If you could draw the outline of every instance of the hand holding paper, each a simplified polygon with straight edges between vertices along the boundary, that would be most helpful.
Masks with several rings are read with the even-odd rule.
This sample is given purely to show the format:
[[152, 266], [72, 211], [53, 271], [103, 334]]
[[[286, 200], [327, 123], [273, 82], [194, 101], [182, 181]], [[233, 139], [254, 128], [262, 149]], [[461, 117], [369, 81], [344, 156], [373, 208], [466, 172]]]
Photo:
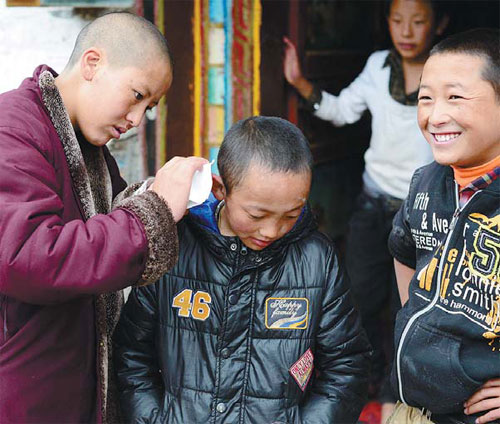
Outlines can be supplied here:
[[[157, 172], [153, 183], [148, 189], [154, 191], [165, 200], [172, 212], [175, 221], [178, 222], [183, 216], [186, 210], [186, 206], [191, 196], [190, 192], [193, 180], [198, 172], [199, 173], [206, 168], [210, 173], [210, 165], [206, 159], [198, 157], [175, 157], [170, 160]], [[198, 182], [194, 185], [198, 186]]]
[[204, 165], [201, 171], [197, 170], [194, 174], [190, 191], [189, 196], [187, 207], [188, 209], [192, 207], [196, 206], [204, 202], [209, 196], [211, 191], [212, 185], [212, 177], [211, 168], [213, 161]]

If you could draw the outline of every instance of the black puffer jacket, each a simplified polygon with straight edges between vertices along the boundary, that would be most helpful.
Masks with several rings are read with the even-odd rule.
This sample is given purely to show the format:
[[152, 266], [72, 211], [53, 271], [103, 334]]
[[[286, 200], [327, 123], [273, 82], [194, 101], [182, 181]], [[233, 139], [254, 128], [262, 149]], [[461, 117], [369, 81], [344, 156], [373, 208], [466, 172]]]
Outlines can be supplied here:
[[[130, 422], [153, 423], [251, 423], [260, 424], [283, 423], [351, 423], [357, 420], [365, 396], [369, 362], [369, 346], [351, 303], [348, 285], [332, 244], [314, 228], [308, 208], [301, 219], [285, 237], [260, 252], [249, 250], [236, 237], [223, 237], [192, 212], [179, 225], [180, 252], [178, 264], [155, 285], [133, 290], [125, 307], [115, 334], [115, 356], [124, 417]], [[307, 382], [308, 370], [307, 354], [292, 372], [292, 367], [310, 348], [314, 358], [314, 369], [303, 392], [291, 373]]]

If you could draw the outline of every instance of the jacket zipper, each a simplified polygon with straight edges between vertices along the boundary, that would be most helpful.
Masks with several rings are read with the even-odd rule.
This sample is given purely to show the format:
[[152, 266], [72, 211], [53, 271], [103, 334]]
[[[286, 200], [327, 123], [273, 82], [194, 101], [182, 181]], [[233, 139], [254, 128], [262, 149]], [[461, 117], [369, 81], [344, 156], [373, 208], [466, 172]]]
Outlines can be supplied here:
[[454, 182], [455, 202], [455, 210], [450, 225], [449, 230], [446, 236], [445, 242], [439, 263], [436, 288], [434, 296], [431, 302], [425, 307], [413, 315], [408, 321], [402, 333], [397, 350], [396, 361], [397, 378], [398, 382], [398, 388], [400, 399], [403, 403], [407, 404], [403, 394], [402, 378], [401, 373], [401, 353], [404, 340], [415, 321], [431, 309], [432, 309], [437, 302], [441, 291], [441, 283], [443, 263], [451, 236], [459, 216], [472, 199], [479, 191], [475, 192], [468, 200], [461, 209], [460, 206], [458, 190], [458, 186], [456, 182]]

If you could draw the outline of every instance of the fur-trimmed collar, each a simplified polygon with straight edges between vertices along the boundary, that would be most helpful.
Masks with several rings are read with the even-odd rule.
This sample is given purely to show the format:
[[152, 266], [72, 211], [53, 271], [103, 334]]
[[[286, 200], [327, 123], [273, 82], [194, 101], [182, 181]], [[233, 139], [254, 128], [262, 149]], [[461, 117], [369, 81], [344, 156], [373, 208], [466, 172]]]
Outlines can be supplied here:
[[[73, 184], [84, 215], [85, 221], [99, 213], [105, 214], [111, 212], [112, 196], [112, 186], [111, 177], [104, 157], [103, 148], [94, 146], [87, 142], [82, 136], [77, 137], [59, 91], [55, 84], [55, 77], [50, 71], [46, 70], [40, 74], [38, 82], [43, 102], [49, 113], [52, 122], [62, 143]], [[114, 293], [100, 294], [95, 297], [95, 310], [97, 333], [97, 357], [100, 380], [98, 388], [100, 398], [97, 422], [106, 423], [120, 422], [119, 418], [112, 371], [107, 370], [111, 365], [111, 336], [123, 303], [123, 295], [121, 291]]]
[[51, 71], [45, 70], [40, 74], [38, 82], [44, 104], [50, 114], [51, 120], [57, 132], [62, 143], [71, 176], [86, 219], [88, 219], [98, 213], [107, 213], [111, 211], [112, 191], [111, 180], [102, 149], [92, 145], [81, 137], [79, 142], [73, 127], [59, 91], [55, 84], [55, 79]]

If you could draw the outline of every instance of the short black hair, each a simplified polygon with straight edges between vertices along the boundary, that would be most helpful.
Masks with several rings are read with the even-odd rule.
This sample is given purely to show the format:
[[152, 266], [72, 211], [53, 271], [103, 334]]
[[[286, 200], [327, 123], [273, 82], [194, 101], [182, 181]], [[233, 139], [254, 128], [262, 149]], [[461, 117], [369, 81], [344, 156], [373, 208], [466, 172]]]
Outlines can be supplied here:
[[474, 56], [478, 56], [484, 59], [485, 63], [481, 73], [482, 78], [493, 86], [497, 99], [500, 103], [500, 30], [492, 28], [478, 28], [452, 35], [441, 41], [432, 48], [430, 52], [430, 56], [437, 54], [450, 53], [461, 53]]
[[[441, 21], [448, 13], [447, 3], [450, 1], [446, 2], [442, 0], [424, 0], [430, 5], [434, 15], [435, 25], [439, 24]], [[387, 17], [390, 15], [391, 6], [394, 0], [385, 0], [385, 13]]]
[[256, 163], [273, 172], [290, 172], [294, 173], [311, 172], [313, 164], [313, 160], [308, 141], [299, 128], [283, 118], [262, 116], [252, 116], [235, 123], [226, 134], [222, 143], [218, 156], [218, 168], [225, 187], [227, 194], [241, 182], [251, 163]]
[[118, 11], [104, 14], [88, 24], [81, 30], [76, 40], [74, 48], [66, 67], [71, 68], [77, 63], [84, 52], [91, 47], [100, 47], [104, 48], [109, 57], [109, 61], [112, 66], [131, 66], [142, 67], [144, 63], [154, 58], [165, 58], [172, 69], [173, 62], [166, 38], [155, 25], [144, 18], [126, 11]]

